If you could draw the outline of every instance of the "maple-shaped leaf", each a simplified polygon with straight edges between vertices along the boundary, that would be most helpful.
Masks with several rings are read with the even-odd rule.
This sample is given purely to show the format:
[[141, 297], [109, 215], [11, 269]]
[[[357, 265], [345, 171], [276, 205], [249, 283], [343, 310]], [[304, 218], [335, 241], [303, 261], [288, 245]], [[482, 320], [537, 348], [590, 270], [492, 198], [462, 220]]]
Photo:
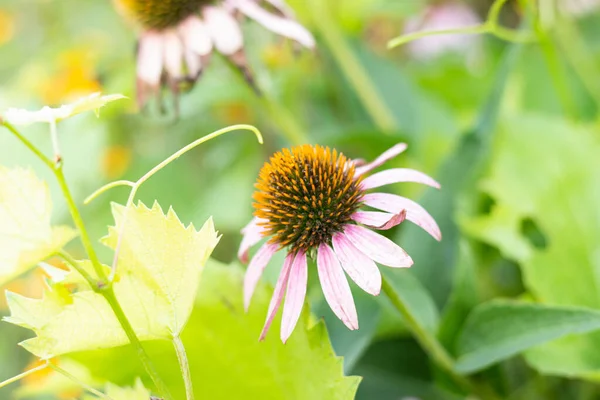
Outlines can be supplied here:
[[0, 286], [57, 252], [76, 236], [76, 231], [66, 226], [51, 227], [51, 214], [52, 206], [49, 190], [46, 184], [37, 178], [31, 170], [18, 168], [12, 169], [0, 166]]
[[[202, 271], [207, 260], [219, 239], [210, 218], [198, 232], [192, 225], [185, 227], [171, 208], [165, 215], [157, 203], [150, 209], [141, 204], [127, 208], [119, 205], [112, 206], [115, 222], [104, 242], [113, 249], [117, 248], [118, 236], [122, 230], [116, 277], [113, 286], [116, 296], [135, 332], [141, 340], [171, 339], [180, 334], [188, 319], [193, 307]], [[120, 346], [129, 342], [113, 312], [104, 298], [93, 290], [73, 271], [64, 281], [51, 283], [42, 299], [31, 299], [11, 293], [6, 293], [11, 314], [6, 321], [34, 330], [37, 336], [20, 343], [24, 348], [43, 359], [71, 352]], [[89, 272], [93, 271], [89, 261], [81, 262], [81, 267]], [[73, 291], [73, 285], [76, 293], [64, 295], [66, 289]]]

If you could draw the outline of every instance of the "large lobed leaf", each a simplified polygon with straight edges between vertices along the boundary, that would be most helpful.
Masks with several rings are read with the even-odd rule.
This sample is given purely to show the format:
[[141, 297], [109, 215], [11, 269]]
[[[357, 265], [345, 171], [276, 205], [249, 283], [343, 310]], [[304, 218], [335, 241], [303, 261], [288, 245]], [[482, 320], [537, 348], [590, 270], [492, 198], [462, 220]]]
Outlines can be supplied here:
[[[600, 281], [598, 255], [600, 251], [600, 185], [600, 144], [595, 133], [561, 119], [544, 116], [525, 116], [505, 121], [497, 141], [491, 169], [483, 189], [497, 201], [490, 214], [464, 223], [463, 227], [474, 236], [499, 248], [505, 256], [518, 262], [521, 266], [526, 286], [537, 300], [545, 304], [565, 306], [582, 306], [600, 309]], [[565, 375], [594, 376], [600, 373], [600, 333], [594, 333], [575, 337], [567, 337], [526, 352], [528, 362], [543, 372]], [[525, 235], [523, 227], [525, 221], [532, 221], [542, 234], [544, 241]]]
[[[219, 240], [211, 219], [198, 231], [191, 225], [185, 228], [172, 209], [165, 215], [156, 203], [151, 210], [141, 204], [127, 209], [117, 205], [112, 208], [116, 223], [105, 240], [109, 247], [116, 248], [121, 224], [125, 222], [118, 260], [118, 272], [113, 286], [116, 296], [131, 324], [141, 340], [170, 339], [180, 334], [190, 315], [204, 265]], [[81, 278], [76, 275], [68, 277], [64, 282], [56, 282], [48, 287], [42, 300], [31, 299], [12, 293], [7, 294], [11, 315], [6, 321], [34, 330], [37, 336], [21, 343], [27, 350], [44, 359], [71, 352], [119, 346], [129, 342], [113, 312], [104, 298], [92, 290]], [[65, 289], [75, 283], [78, 292], [72, 294]], [[92, 273], [90, 262], [83, 262], [82, 267]]]
[[[360, 381], [360, 377], [344, 377], [342, 359], [336, 356], [331, 346], [323, 321], [313, 324], [307, 306], [289, 342], [282, 344], [277, 334], [267, 336], [266, 341], [258, 341], [272, 293], [272, 289], [261, 283], [256, 290], [249, 312], [245, 313], [242, 301], [243, 270], [236, 266], [226, 266], [210, 261], [203, 275], [194, 310], [182, 338], [187, 350], [196, 398], [220, 400], [238, 399], [285, 400], [300, 399], [323, 400], [353, 400]], [[132, 348], [119, 348], [95, 352], [86, 352], [75, 357], [89, 366], [94, 374], [119, 384], [125, 384], [143, 373]], [[157, 367], [176, 399], [185, 398], [180, 372], [171, 346], [164, 342], [153, 342], [146, 346], [152, 358], [161, 360]], [[278, 332], [281, 318], [277, 317], [270, 332]], [[113, 368], [117, 362], [121, 368]]]
[[37, 178], [31, 170], [18, 168], [12, 169], [0, 166], [0, 286], [57, 252], [76, 236], [76, 232], [71, 228], [64, 226], [52, 227], [50, 222], [52, 206], [49, 190], [46, 184]]

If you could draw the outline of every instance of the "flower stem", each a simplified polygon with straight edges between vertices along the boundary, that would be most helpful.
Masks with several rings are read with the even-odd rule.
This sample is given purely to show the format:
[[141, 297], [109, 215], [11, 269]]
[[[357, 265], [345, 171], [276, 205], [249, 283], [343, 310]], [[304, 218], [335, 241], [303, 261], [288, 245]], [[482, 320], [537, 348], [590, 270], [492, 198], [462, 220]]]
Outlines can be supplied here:
[[480, 387], [456, 371], [455, 367], [455, 363], [453, 359], [446, 350], [434, 336], [421, 325], [408, 308], [403, 299], [399, 296], [386, 276], [382, 274], [382, 289], [389, 299], [394, 307], [402, 316], [407, 326], [422, 347], [438, 366], [442, 368], [452, 379], [456, 384], [464, 390], [477, 395], [481, 399], [498, 399], [497, 395], [489, 389], [485, 387]]
[[387, 133], [398, 129], [398, 122], [392, 112], [381, 98], [380, 94], [365, 69], [357, 58], [345, 39], [337, 27], [338, 25], [331, 17], [332, 13], [326, 6], [328, 2], [324, 0], [309, 0], [310, 5], [309, 8], [313, 14], [313, 21], [330, 50], [338, 65], [354, 88], [361, 102], [377, 126], [382, 130]]
[[181, 370], [185, 386], [187, 400], [194, 400], [194, 394], [193, 387], [190, 370], [185, 348], [179, 336], [173, 337], [173, 342], [179, 363]]

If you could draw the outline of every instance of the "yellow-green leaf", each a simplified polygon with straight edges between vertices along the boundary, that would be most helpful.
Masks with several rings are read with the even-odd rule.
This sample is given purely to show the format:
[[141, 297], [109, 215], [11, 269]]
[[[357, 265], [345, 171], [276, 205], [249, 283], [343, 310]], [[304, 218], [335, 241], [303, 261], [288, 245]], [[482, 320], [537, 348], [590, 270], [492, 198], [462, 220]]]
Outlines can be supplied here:
[[31, 170], [17, 168], [11, 169], [0, 167], [0, 286], [50, 256], [63, 247], [77, 235], [74, 229], [64, 226], [52, 227], [50, 223], [52, 206], [48, 187], [43, 181], [39, 180]]
[[[149, 400], [151, 394], [149, 390], [145, 388], [143, 384], [139, 378], [137, 378], [134, 387], [120, 387], [110, 383], [106, 384], [105, 395], [114, 400]], [[98, 397], [89, 395], [82, 400], [93, 400], [98, 399]]]
[[[124, 222], [117, 267], [117, 273], [113, 287], [117, 298], [136, 333], [141, 340], [170, 339], [179, 334], [187, 322], [192, 309], [198, 288], [201, 273], [208, 258], [219, 239], [210, 218], [198, 232], [192, 225], [185, 227], [179, 220], [172, 209], [165, 214], [156, 203], [152, 209], [141, 204], [127, 208], [115, 204], [113, 211], [116, 223], [104, 241], [110, 248], [116, 248], [121, 227]], [[43, 299], [35, 300], [11, 293], [7, 295], [11, 315], [6, 321], [34, 330], [38, 336], [20, 343], [24, 348], [43, 359], [76, 351], [115, 347], [129, 342], [107, 301], [72, 272], [63, 282], [56, 282], [49, 286]], [[66, 287], [77, 286], [76, 293], [63, 296]], [[81, 267], [91, 273], [91, 266], [88, 261], [81, 263]]]
[[75, 102], [57, 108], [53, 108], [46, 106], [37, 111], [31, 111], [23, 109], [9, 108], [4, 114], [3, 118], [10, 123], [16, 125], [27, 125], [38, 122], [55, 123], [83, 112], [93, 110], [97, 113], [100, 108], [113, 101], [125, 98], [122, 94], [116, 94], [101, 96], [100, 93], [94, 93]]

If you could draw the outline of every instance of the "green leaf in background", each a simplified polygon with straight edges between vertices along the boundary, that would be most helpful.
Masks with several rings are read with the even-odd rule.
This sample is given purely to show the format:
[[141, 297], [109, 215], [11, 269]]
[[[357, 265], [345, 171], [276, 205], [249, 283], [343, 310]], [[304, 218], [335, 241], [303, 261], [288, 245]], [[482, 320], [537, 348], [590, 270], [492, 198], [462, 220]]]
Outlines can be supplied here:
[[[204, 265], [218, 241], [212, 220], [208, 220], [200, 231], [196, 231], [192, 224], [185, 228], [171, 208], [165, 215], [156, 202], [151, 210], [141, 203], [126, 209], [118, 204], [113, 207], [116, 226], [112, 228], [105, 241], [112, 249], [117, 246], [117, 235], [125, 220], [117, 267], [117, 273], [113, 287], [117, 298], [140, 340], [164, 339], [169, 340], [180, 334], [191, 312]], [[11, 314], [5, 321], [33, 330], [38, 336], [20, 343], [26, 349], [42, 359], [47, 359], [70, 352], [119, 346], [130, 342], [106, 300], [86, 284], [80, 284], [76, 293], [72, 294], [66, 289], [71, 282], [78, 282], [75, 277], [62, 282], [55, 282], [47, 287], [43, 299], [38, 300], [7, 292], [7, 299]], [[89, 263], [85, 262], [82, 268], [91, 271]]]
[[468, 318], [458, 342], [458, 352], [457, 369], [464, 373], [473, 373], [492, 364], [508, 358], [530, 348], [570, 334], [584, 333], [600, 329], [600, 311], [578, 307], [559, 307], [528, 303], [496, 300], [481, 305], [475, 308]]
[[[342, 360], [334, 354], [323, 321], [313, 325], [307, 307], [290, 339], [286, 344], [282, 344], [277, 335], [268, 335], [264, 342], [258, 341], [272, 292], [266, 285], [260, 284], [255, 293], [250, 311], [245, 314], [242, 302], [243, 271], [235, 266], [224, 266], [215, 262], [209, 262], [204, 272], [194, 310], [182, 337], [187, 351], [196, 398], [219, 400], [240, 399], [283, 400], [290, 399], [333, 400], [349, 400], [354, 398], [360, 378], [343, 376]], [[91, 368], [94, 375], [104, 377], [119, 384], [125, 384], [143, 373], [132, 348], [125, 347], [116, 349], [82, 353], [76, 358]], [[176, 399], [185, 398], [181, 377], [175, 356], [169, 342], [147, 342], [147, 348], [151, 358], [162, 360], [156, 365], [160, 374], [165, 380]], [[271, 332], [278, 332], [279, 319], [277, 317]]]
[[0, 167], [0, 286], [57, 252], [76, 236], [76, 231], [66, 226], [52, 227], [50, 222], [52, 206], [48, 187], [43, 181], [39, 180], [31, 170], [18, 168], [14, 169]]
[[[600, 308], [600, 275], [598, 275], [600, 247], [600, 185], [600, 144], [595, 132], [561, 119], [547, 116], [528, 115], [512, 118], [503, 122], [498, 138], [490, 172], [482, 187], [496, 202], [490, 214], [466, 221], [463, 228], [475, 237], [499, 248], [504, 255], [517, 261], [521, 266], [525, 284], [535, 298], [543, 304]], [[593, 333], [583, 336], [565, 338], [527, 352], [528, 361], [541, 371], [564, 375], [592, 376], [600, 373], [600, 334]], [[527, 221], [536, 227], [537, 233], [533, 236], [524, 230]]]

